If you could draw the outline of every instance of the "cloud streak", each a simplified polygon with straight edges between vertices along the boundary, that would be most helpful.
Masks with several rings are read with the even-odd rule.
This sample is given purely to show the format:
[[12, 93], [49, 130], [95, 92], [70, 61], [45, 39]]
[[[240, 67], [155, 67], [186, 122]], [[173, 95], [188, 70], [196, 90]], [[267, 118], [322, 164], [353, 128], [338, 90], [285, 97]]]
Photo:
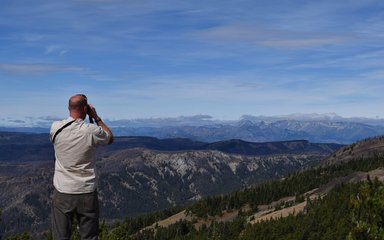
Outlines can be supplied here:
[[23, 75], [36, 74], [38, 75], [51, 73], [58, 72], [81, 72], [85, 70], [83, 69], [84, 68], [63, 66], [50, 64], [0, 64], [0, 70], [5, 71], [5, 72], [17, 75]]
[[233, 25], [229, 26], [222, 26], [213, 28], [205, 31], [201, 34], [202, 38], [211, 39], [215, 41], [226, 41], [250, 44], [251, 45], [258, 45], [270, 47], [294, 49], [298, 49], [318, 47], [326, 45], [338, 45], [347, 43], [349, 40], [347, 37], [334, 35], [329, 35], [314, 33], [312, 32], [284, 31], [255, 26], [237, 25]]

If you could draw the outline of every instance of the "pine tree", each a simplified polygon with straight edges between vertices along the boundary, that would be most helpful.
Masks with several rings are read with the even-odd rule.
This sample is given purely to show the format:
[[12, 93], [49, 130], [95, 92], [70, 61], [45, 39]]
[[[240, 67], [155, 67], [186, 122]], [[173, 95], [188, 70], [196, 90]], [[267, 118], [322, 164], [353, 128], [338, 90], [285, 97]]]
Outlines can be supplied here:
[[348, 236], [348, 240], [371, 239], [384, 239], [384, 186], [376, 180], [372, 182], [368, 176], [367, 182], [363, 183], [359, 190], [358, 194], [351, 199], [351, 203], [353, 207], [352, 219], [354, 226], [350, 232]]
[[211, 226], [212, 230], [211, 234], [209, 238], [209, 240], [219, 240], [223, 239], [221, 237], [219, 226], [220, 225], [216, 222], [212, 222]]

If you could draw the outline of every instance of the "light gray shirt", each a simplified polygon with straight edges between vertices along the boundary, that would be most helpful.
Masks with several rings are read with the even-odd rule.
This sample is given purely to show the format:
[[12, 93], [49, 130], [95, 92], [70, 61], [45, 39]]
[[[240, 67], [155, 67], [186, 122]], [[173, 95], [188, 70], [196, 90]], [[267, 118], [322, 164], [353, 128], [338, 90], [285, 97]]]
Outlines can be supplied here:
[[[56, 190], [62, 193], [75, 194], [89, 193], [95, 191], [97, 187], [97, 176], [95, 171], [96, 155], [96, 146], [101, 144], [103, 145], [108, 143], [108, 133], [98, 126], [93, 124], [89, 124], [80, 119], [78, 119], [69, 126], [65, 128], [57, 135], [54, 143], [55, 157], [56, 157], [53, 183]], [[51, 141], [56, 131], [69, 122], [74, 120], [71, 116], [68, 119], [54, 122], [51, 127], [50, 134]]]

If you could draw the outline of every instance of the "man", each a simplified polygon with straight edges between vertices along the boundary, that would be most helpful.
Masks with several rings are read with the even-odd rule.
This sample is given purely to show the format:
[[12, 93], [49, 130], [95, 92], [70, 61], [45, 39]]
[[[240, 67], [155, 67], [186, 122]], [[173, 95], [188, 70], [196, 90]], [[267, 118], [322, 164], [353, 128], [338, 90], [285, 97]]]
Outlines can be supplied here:
[[[56, 240], [70, 239], [71, 233], [72, 220], [76, 217], [79, 224], [79, 232], [82, 240], [93, 240], [98, 239], [99, 225], [99, 209], [98, 204], [97, 181], [95, 169], [96, 155], [96, 146], [110, 144], [113, 142], [113, 136], [111, 131], [105, 124], [98, 115], [95, 108], [88, 104], [86, 96], [81, 94], [70, 97], [68, 107], [70, 115], [68, 119], [54, 122], [51, 127], [50, 138], [54, 146], [55, 154], [55, 168], [53, 182], [55, 188], [53, 193], [52, 212], [53, 238]], [[97, 125], [86, 123], [84, 120], [88, 114], [95, 121]]]

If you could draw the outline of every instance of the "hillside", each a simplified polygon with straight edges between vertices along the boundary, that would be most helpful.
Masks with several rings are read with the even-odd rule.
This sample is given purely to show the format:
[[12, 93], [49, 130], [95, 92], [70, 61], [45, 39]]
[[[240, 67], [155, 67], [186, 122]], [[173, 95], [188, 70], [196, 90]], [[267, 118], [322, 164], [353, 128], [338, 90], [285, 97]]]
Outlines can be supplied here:
[[[238, 190], [264, 180], [278, 178], [298, 169], [303, 169], [320, 161], [323, 156], [318, 154], [283, 155], [254, 157], [227, 154], [216, 151], [158, 152], [145, 149], [128, 149], [116, 153], [106, 158], [101, 159], [97, 166], [100, 171], [99, 194], [101, 201], [101, 217], [109, 221], [115, 219], [122, 219], [128, 216], [135, 216], [147, 212], [178, 205], [210, 195], [220, 194]], [[46, 227], [49, 216], [50, 195], [52, 191], [51, 181], [52, 177], [52, 163], [41, 163], [37, 164], [1, 164], [2, 173], [0, 185], [1, 206], [4, 222], [11, 223], [5, 228], [9, 231], [16, 229], [29, 229], [42, 230]]]
[[[308, 204], [308, 200], [298, 201], [296, 196], [287, 196], [270, 203], [257, 206], [258, 210], [256, 213], [252, 214], [248, 213], [247, 222], [251, 224], [256, 224], [265, 221], [287, 217], [290, 215], [296, 215], [304, 212]], [[143, 229], [143, 230], [154, 229], [157, 227], [161, 227], [166, 228], [180, 221], [193, 221], [195, 229], [199, 229], [203, 224], [210, 225], [212, 221], [223, 222], [229, 222], [240, 216], [242, 211], [250, 211], [249, 207], [245, 205], [240, 209], [222, 211], [222, 214], [205, 218], [201, 218], [197, 220], [196, 216], [189, 214], [184, 210], [160, 221], [154, 223], [150, 226]], [[381, 168], [366, 172], [356, 172], [343, 177], [337, 177], [321, 187], [313, 189], [303, 194], [308, 199], [312, 201], [322, 198], [339, 185], [344, 184], [359, 183], [367, 180], [367, 176], [369, 176], [373, 179], [377, 178], [379, 181], [384, 182], [384, 169]]]
[[337, 166], [331, 166], [309, 170], [291, 175], [281, 180], [261, 184], [251, 188], [225, 195], [205, 198], [165, 218], [159, 218], [160, 215], [145, 216], [142, 218], [130, 219], [117, 225], [108, 232], [105, 239], [124, 236], [128, 239], [237, 239], [245, 240], [252, 239], [319, 239], [346, 239], [348, 235], [354, 239], [381, 239], [381, 235], [384, 228], [380, 219], [383, 211], [384, 183], [380, 182], [384, 180], [384, 158], [376, 156], [359, 161], [354, 161], [343, 163]]
[[[316, 164], [340, 146], [335, 144], [315, 144], [304, 141], [296, 141], [269, 143], [253, 143], [235, 140], [214, 144], [197, 142], [185, 139], [160, 139], [136, 137], [117, 138], [116, 144], [108, 148], [101, 149], [97, 166], [100, 173], [99, 189], [101, 205], [101, 217], [109, 222], [123, 219], [129, 216], [133, 216], [194, 201], [206, 196], [227, 193], [238, 190], [269, 179], [279, 178], [295, 171], [307, 168]], [[37, 160], [39, 155], [32, 155], [33, 162], [27, 160], [23, 162], [7, 161], [0, 161], [0, 205], [3, 221], [8, 224], [2, 226], [1, 231], [8, 232], [26, 230], [42, 231], [48, 225], [49, 217], [50, 195], [52, 191], [52, 182], [53, 164], [52, 160], [45, 161]], [[35, 143], [25, 140], [32, 135], [25, 135], [24, 142], [19, 145], [27, 144], [32, 147]], [[2, 145], [10, 147], [12, 143], [5, 141]]]
[[51, 143], [50, 145], [48, 134], [23, 133], [9, 132], [0, 132], [0, 162], [20, 162], [43, 161], [48, 161], [53, 159], [53, 149]]
[[356, 159], [363, 159], [371, 157], [377, 155], [384, 154], [384, 136], [379, 136], [377, 137], [365, 139], [343, 147], [339, 149], [334, 153], [328, 157], [323, 161], [323, 165], [339, 164], [343, 162], [347, 162]]
[[[275, 154], [294, 154], [310, 152], [316, 152], [320, 154], [328, 154], [343, 146], [342, 144], [324, 143], [313, 143], [303, 140], [283, 141], [259, 143], [242, 141], [236, 139], [210, 143], [196, 141], [184, 138], [174, 138], [160, 139], [152, 137], [132, 136], [127, 137], [116, 137], [113, 145], [103, 146], [98, 149], [99, 156], [107, 156], [117, 151], [122, 150], [136, 148], [142, 148], [161, 151], [182, 151], [205, 150], [217, 150], [225, 153], [255, 156]], [[0, 162], [31, 162], [52, 161], [54, 156], [52, 144], [50, 143], [48, 134], [15, 133], [13, 132], [0, 132]]]
[[[312, 166], [321, 160], [324, 155], [316, 153], [310, 153], [258, 156], [233, 155], [217, 151], [207, 151], [159, 152], [142, 149], [132, 149], [121, 151], [104, 159], [100, 163], [100, 168], [105, 170], [101, 173], [100, 194], [104, 199], [103, 205], [108, 211], [108, 216], [116, 216], [123, 217], [127, 215], [134, 215], [145, 211], [182, 204], [187, 201], [199, 199], [204, 196], [228, 193], [254, 184], [263, 181], [280, 177], [294, 171]], [[120, 206], [128, 204], [132, 208], [120, 210]]]

